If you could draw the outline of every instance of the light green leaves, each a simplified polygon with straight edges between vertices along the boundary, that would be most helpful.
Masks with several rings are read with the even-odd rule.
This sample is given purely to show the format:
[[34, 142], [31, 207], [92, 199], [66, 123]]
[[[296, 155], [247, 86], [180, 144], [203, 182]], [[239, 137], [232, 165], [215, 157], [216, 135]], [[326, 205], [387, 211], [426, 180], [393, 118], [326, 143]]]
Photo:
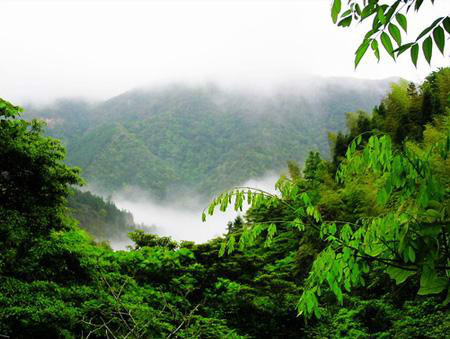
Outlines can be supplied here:
[[299, 310], [299, 314], [306, 313], [306, 314], [310, 314], [314, 312], [316, 317], [320, 319], [320, 312], [318, 307], [319, 305], [316, 295], [311, 291], [307, 291], [307, 292], [303, 294], [298, 305]]
[[271, 223], [268, 228], [267, 231], [267, 235], [265, 243], [265, 247], [267, 247], [271, 246], [273, 239], [273, 238], [277, 231], [277, 228], [275, 224], [273, 223]]
[[342, 7], [341, 0], [334, 0], [333, 3], [331, 12], [331, 16], [334, 24], [335, 23], [336, 23], [340, 12]]
[[0, 98], [0, 118], [5, 117], [3, 118], [13, 119], [19, 117], [21, 112], [23, 112], [23, 110], [21, 107], [15, 106], [8, 102]]
[[407, 254], [408, 260], [412, 263], [414, 263], [416, 260], [416, 254], [413, 248], [414, 247], [409, 246], [407, 250]]
[[397, 26], [391, 23], [388, 27], [389, 27], [388, 29], [390, 34], [394, 39], [397, 43], [398, 46], [401, 46], [402, 42], [401, 33]]
[[423, 295], [436, 294], [441, 293], [449, 284], [449, 278], [439, 277], [436, 272], [432, 267], [425, 266], [422, 272], [420, 282], [420, 288], [418, 292], [419, 295]]
[[[357, 50], [356, 52], [355, 61], [355, 68], [357, 67], [360, 62], [362, 58], [366, 52], [369, 46], [370, 42], [367, 38], [366, 40], [363, 41], [363, 42]], [[379, 57], [379, 53], [378, 51], [378, 55]], [[376, 48], [378, 49], [377, 45]]]
[[386, 273], [389, 275], [391, 279], [395, 280], [396, 284], [398, 285], [404, 282], [409, 277], [415, 274], [417, 272], [413, 270], [407, 270], [396, 267], [391, 266], [387, 269]]
[[377, 13], [377, 17], [381, 24], [385, 25], [386, 23], [386, 18], [384, 13], [384, 9], [381, 7], [379, 7]]
[[381, 41], [385, 49], [390, 56], [395, 60], [394, 50], [393, 47], [391, 39], [387, 33], [383, 32], [381, 35]]
[[[267, 236], [263, 245], [268, 246], [277, 240], [277, 229], [281, 235], [285, 226], [302, 231], [309, 226], [317, 230], [325, 245], [316, 257], [308, 276], [302, 296], [298, 305], [299, 311], [307, 316], [320, 316], [319, 300], [324, 288], [332, 291], [340, 304], [344, 301], [343, 293], [357, 286], [364, 286], [371, 267], [382, 269], [398, 284], [404, 283], [409, 278], [416, 274], [421, 274], [420, 295], [439, 293], [449, 286], [449, 279], [442, 273], [435, 273], [442, 269], [442, 255], [437, 252], [445, 223], [447, 200], [444, 186], [433, 170], [430, 153], [434, 150], [433, 156], [445, 158], [450, 151], [450, 135], [442, 140], [419, 151], [407, 143], [403, 149], [398, 149], [388, 135], [381, 136], [373, 135], [367, 139], [361, 135], [355, 138], [348, 148], [345, 160], [340, 165], [336, 178], [344, 187], [355, 182], [355, 177], [366, 177], [375, 183], [373, 187], [377, 192], [378, 202], [372, 200], [375, 210], [382, 209], [382, 213], [375, 216], [365, 216], [351, 222], [344, 220], [325, 221], [317, 205], [317, 197], [308, 190], [302, 191], [297, 184], [281, 179], [276, 185], [282, 196], [276, 197], [256, 191], [250, 192], [252, 205], [261, 199], [265, 202], [259, 206], [276, 203], [287, 208], [292, 219], [275, 221], [265, 220], [252, 225], [246, 225], [241, 233], [231, 234], [220, 250], [220, 254], [229, 253], [236, 247], [235, 242], [239, 241], [239, 250], [261, 235]], [[241, 200], [244, 191], [238, 190], [224, 194], [214, 203], [221, 206], [224, 199], [231, 204], [231, 197]], [[360, 47], [362, 56], [370, 44], [373, 49], [378, 47], [374, 41], [369, 39]], [[419, 45], [415, 43], [411, 48], [419, 53]]]

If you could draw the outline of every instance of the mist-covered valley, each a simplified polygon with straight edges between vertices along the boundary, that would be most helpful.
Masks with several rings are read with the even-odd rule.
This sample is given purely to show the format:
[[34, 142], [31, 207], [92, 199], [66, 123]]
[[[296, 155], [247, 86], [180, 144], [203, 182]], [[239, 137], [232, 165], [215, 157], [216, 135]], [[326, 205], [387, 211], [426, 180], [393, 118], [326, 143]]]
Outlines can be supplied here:
[[[378, 80], [365, 80], [346, 78], [305, 77], [273, 88], [228, 88], [213, 84], [197, 85], [176, 84], [136, 89], [102, 102], [90, 102], [79, 99], [61, 99], [47, 106], [28, 104], [25, 116], [45, 120], [46, 133], [61, 140], [66, 148], [68, 164], [80, 167], [87, 186], [82, 190], [88, 190], [116, 204], [118, 208], [131, 212], [137, 227], [178, 240], [188, 240], [203, 242], [223, 234], [228, 222], [235, 218], [236, 213], [217, 214], [205, 223], [201, 222], [201, 213], [214, 196], [235, 186], [264, 187], [271, 192], [279, 175], [287, 170], [287, 161], [293, 161], [301, 166], [310, 151], [318, 151], [326, 157], [329, 153], [328, 133], [345, 130], [346, 113], [370, 109], [385, 95], [394, 79]], [[109, 240], [116, 249], [130, 243], [126, 236], [128, 230], [126, 226], [120, 235], [97, 231], [96, 235], [103, 240]], [[90, 221], [83, 219], [82, 225]]]
[[[195, 193], [186, 193], [182, 196], [174, 195], [163, 201], [161, 201], [138, 189], [132, 189], [125, 192], [118, 192], [113, 194], [110, 198], [118, 208], [132, 213], [136, 227], [146, 232], [173, 238], [176, 241], [192, 241], [198, 243], [202, 243], [227, 233], [227, 224], [232, 221], [238, 216], [243, 216], [248, 208], [248, 204], [244, 204], [242, 210], [231, 210], [224, 212], [218, 212], [202, 221], [202, 213], [207, 209], [209, 201], [205, 201], [204, 197], [196, 196]], [[279, 177], [277, 174], [271, 173], [255, 180], [249, 180], [237, 186], [248, 187], [255, 187], [271, 193], [276, 194], [275, 184]], [[131, 244], [131, 240], [122, 239], [110, 239], [111, 246], [116, 249], [122, 249]]]

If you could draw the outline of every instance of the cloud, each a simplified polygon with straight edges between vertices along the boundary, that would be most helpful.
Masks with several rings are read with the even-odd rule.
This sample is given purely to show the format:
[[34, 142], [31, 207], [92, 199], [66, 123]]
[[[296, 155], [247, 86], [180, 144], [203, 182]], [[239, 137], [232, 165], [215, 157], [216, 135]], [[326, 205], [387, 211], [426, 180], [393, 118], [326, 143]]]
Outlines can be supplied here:
[[[355, 73], [353, 65], [354, 50], [362, 39], [362, 27], [352, 30], [340, 29], [331, 23], [329, 9], [331, 0], [275, 1], [77, 1], [4, 1], [0, 1], [0, 37], [5, 52], [0, 54], [0, 96], [24, 105], [27, 101], [46, 101], [61, 97], [80, 96], [95, 99], [106, 99], [135, 87], [171, 82], [202, 83], [209, 81], [220, 82], [233, 86], [243, 84], [263, 86], [274, 82], [300, 78], [308, 74], [327, 76], [354, 76], [362, 78], [383, 78], [391, 76], [400, 76], [416, 81], [432, 70], [422, 61], [417, 72], [406, 56], [396, 64], [385, 55], [379, 66], [369, 54]], [[450, 1], [439, 1], [434, 7], [429, 5], [417, 16], [413, 15], [412, 36], [439, 13], [450, 12]], [[448, 59], [437, 54], [433, 66], [448, 64]]]
[[[130, 211], [133, 215], [136, 223], [151, 226], [156, 226], [157, 234], [165, 236], [170, 236], [176, 240], [187, 240], [201, 243], [224, 234], [228, 222], [234, 220], [237, 215], [241, 215], [246, 211], [237, 213], [232, 209], [223, 213], [217, 210], [213, 216], [208, 216], [207, 221], [202, 223], [201, 217], [202, 211], [208, 205], [199, 197], [188, 195], [189, 199], [184, 198], [176, 199], [167, 199], [172, 202], [162, 203], [154, 199], [144, 192], [137, 189], [129, 190], [125, 193], [118, 193], [113, 195], [112, 199], [119, 208]], [[272, 173], [258, 179], [253, 179], [243, 183], [243, 186], [247, 186], [259, 188], [274, 193], [274, 185], [279, 176]], [[114, 249], [124, 247], [122, 243], [118, 244], [113, 244]]]

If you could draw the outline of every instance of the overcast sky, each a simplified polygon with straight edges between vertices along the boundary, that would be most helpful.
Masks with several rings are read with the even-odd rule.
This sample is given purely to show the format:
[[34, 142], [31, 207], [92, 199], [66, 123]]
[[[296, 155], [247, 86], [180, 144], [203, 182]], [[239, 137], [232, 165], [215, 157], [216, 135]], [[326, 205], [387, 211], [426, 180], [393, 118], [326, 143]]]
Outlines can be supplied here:
[[[437, 48], [431, 69], [422, 59], [418, 71], [413, 67], [407, 57], [396, 63], [385, 57], [378, 65], [371, 54], [355, 72], [353, 62], [354, 51], [361, 41], [363, 30], [339, 29], [331, 23], [329, 11], [332, 0], [253, 1], [249, 0], [206, 1], [63, 1], [0, 1], [0, 39], [1, 43], [0, 64], [0, 97], [22, 104], [30, 100], [45, 101], [64, 96], [80, 96], [95, 99], [104, 99], [135, 87], [178, 81], [195, 82], [213, 81], [229, 85], [263, 86], [300, 78], [307, 74], [326, 76], [347, 76], [363, 78], [378, 78], [400, 76], [417, 81], [436, 67], [449, 64], [449, 58], [439, 57]], [[433, 7], [427, 2], [419, 15], [409, 18], [412, 33], [416, 33], [437, 16], [450, 13], [450, 0], [441, 0]]]

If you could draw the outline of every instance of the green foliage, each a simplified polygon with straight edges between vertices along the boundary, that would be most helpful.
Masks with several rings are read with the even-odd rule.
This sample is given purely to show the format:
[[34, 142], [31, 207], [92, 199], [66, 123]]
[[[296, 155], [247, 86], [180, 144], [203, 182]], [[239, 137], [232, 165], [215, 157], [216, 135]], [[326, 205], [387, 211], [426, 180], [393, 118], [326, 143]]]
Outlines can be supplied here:
[[[224, 320], [205, 316], [202, 299], [188, 298], [201, 284], [201, 276], [194, 278], [193, 271], [201, 271], [201, 265], [194, 263], [194, 253], [186, 248], [172, 248], [160, 245], [166, 239], [141, 235], [138, 240], [155, 240], [138, 246], [132, 252], [113, 252], [110, 248], [95, 244], [87, 234], [76, 226], [76, 222], [67, 216], [66, 201], [72, 185], [80, 183], [77, 169], [72, 169], [63, 163], [64, 150], [56, 140], [42, 136], [41, 124], [35, 122], [29, 123], [19, 118], [20, 109], [2, 100], [0, 106], [0, 174], [0, 335], [15, 338], [141, 338], [145, 337], [158, 338], [176, 337], [181, 338], [226, 338], [247, 339], [228, 327]], [[105, 203], [93, 195], [80, 193], [75, 202], [90, 206], [104, 207]], [[121, 214], [111, 206], [108, 214], [118, 218]]]
[[[433, 42], [442, 54], [444, 54], [445, 48], [446, 36], [450, 34], [450, 16], [443, 16], [436, 19], [418, 35], [415, 41], [403, 43], [402, 38], [402, 30], [407, 33], [408, 25], [408, 21], [407, 17], [410, 10], [419, 11], [422, 7], [424, 0], [391, 0], [387, 1], [377, 0], [356, 0], [344, 1], [344, 7], [341, 0], [333, 0], [331, 12], [331, 16], [334, 23], [341, 27], [350, 27], [352, 23], [359, 24], [366, 21], [372, 21], [371, 28], [365, 35], [363, 41], [355, 52], [355, 69], [364, 56], [370, 44], [376, 59], [380, 61], [379, 40], [386, 51], [394, 60], [407, 50], [411, 50], [411, 59], [414, 65], [417, 66], [420, 46], [427, 62], [431, 64], [433, 49]], [[428, 2], [434, 5], [434, 0]], [[395, 40], [395, 47], [392, 41]]]
[[129, 234], [130, 239], [135, 243], [135, 250], [144, 247], [161, 247], [166, 248], [169, 250], [174, 250], [178, 248], [178, 244], [169, 237], [160, 237], [156, 235], [150, 234], [146, 234], [141, 230], [137, 230]]
[[403, 339], [412, 338], [447, 338], [449, 329], [449, 312], [439, 306], [439, 302], [433, 299], [408, 301], [401, 305], [396, 305], [388, 294], [375, 298], [369, 298], [353, 297], [346, 300], [346, 305], [328, 314], [326, 318], [316, 325], [311, 327], [306, 337], [315, 339], [324, 338], [336, 339], [351, 338], [375, 338], [379, 339], [390, 338], [399, 338]]
[[[336, 139], [336, 145], [342, 139], [349, 143], [345, 156], [339, 161], [335, 184], [329, 183], [324, 173], [315, 173], [322, 185], [316, 187], [307, 184], [313, 179], [310, 175], [304, 183], [283, 178], [276, 185], [279, 195], [257, 190], [236, 189], [218, 196], [211, 204], [208, 211], [211, 215], [218, 206], [222, 211], [232, 204], [237, 211], [246, 200], [253, 210], [265, 205], [287, 210], [286, 218], [278, 220], [268, 218], [247, 224], [239, 241], [241, 250], [247, 245], [253, 245], [262, 233], [265, 238], [265, 243], [270, 245], [277, 230], [276, 223], [302, 231], [311, 228], [316, 232], [319, 252], [310, 269], [298, 307], [300, 313], [320, 317], [322, 312], [318, 302], [331, 291], [342, 306], [345, 293], [367, 285], [367, 277], [373, 272], [385, 272], [400, 285], [415, 276], [419, 282], [418, 295], [441, 294], [450, 288], [449, 232], [450, 218], [448, 207], [450, 200], [448, 184], [450, 171], [436, 170], [442, 168], [447, 168], [450, 149], [450, 127], [447, 123], [449, 118], [450, 106], [442, 106], [448, 113], [434, 116], [434, 124], [425, 128], [423, 135], [411, 134], [419, 140], [425, 139], [422, 144], [400, 138], [394, 143], [389, 135], [378, 136], [369, 134], [387, 132], [396, 135], [396, 130], [391, 128], [389, 117], [394, 114], [402, 114], [420, 125], [424, 121], [415, 117], [417, 110], [410, 109], [425, 93], [417, 94], [413, 86], [397, 85], [370, 119], [367, 115], [349, 116], [349, 136], [340, 135]], [[337, 206], [342, 209], [339, 218], [327, 220], [330, 208], [324, 202], [330, 185], [332, 189], [338, 188], [340, 199]], [[232, 253], [235, 249], [236, 240], [230, 237], [223, 246], [221, 253]], [[362, 190], [375, 190], [375, 195], [362, 195], [357, 193]], [[371, 212], [354, 209], [362, 205], [372, 206]], [[344, 206], [347, 201], [354, 207], [347, 214]], [[445, 76], [448, 70], [442, 70], [434, 76]], [[422, 87], [424, 92], [431, 83], [430, 79]], [[417, 133], [413, 128], [409, 133]], [[352, 195], [356, 200], [348, 200]], [[310, 165], [314, 158], [311, 154]]]
[[[78, 169], [68, 167], [62, 162], [65, 153], [63, 148], [58, 141], [41, 135], [42, 125], [36, 121], [28, 122], [19, 118], [21, 109], [12, 105], [6, 101], [0, 100], [0, 221], [2, 225], [0, 235], [0, 272], [14, 272], [32, 279], [34, 275], [27, 271], [40, 262], [31, 262], [22, 254], [32, 251], [37, 251], [39, 241], [47, 236], [54, 230], [62, 230], [67, 228], [64, 215], [64, 206], [69, 189], [68, 185], [79, 184]], [[41, 261], [46, 257], [42, 250], [39, 254]]]
[[368, 109], [377, 103], [388, 87], [388, 81], [357, 81], [349, 86], [324, 83], [319, 85], [316, 92], [319, 97], [313, 100], [302, 92], [284, 93], [257, 98], [245, 93], [233, 93], [213, 87], [191, 88], [176, 86], [145, 91], [132, 91], [93, 106], [84, 103], [65, 101], [40, 109], [30, 107], [29, 115], [47, 121], [47, 134], [62, 139], [68, 150], [68, 163], [82, 168], [82, 175], [91, 184], [106, 195], [118, 190], [131, 191], [137, 187], [161, 199], [174, 191], [178, 194], [195, 191], [207, 197], [268, 172], [284, 169], [286, 160], [304, 162], [310, 149], [328, 152], [328, 146], [324, 131], [342, 129], [345, 122], [345, 112], [359, 108]]
[[[139, 231], [129, 234], [135, 245], [127, 251], [113, 251], [107, 246], [95, 243], [89, 234], [79, 228], [70, 213], [96, 229], [106, 220], [115, 228], [121, 229], [129, 216], [101, 198], [78, 191], [70, 198], [71, 186], [80, 182], [77, 172], [63, 163], [64, 150], [57, 141], [43, 136], [39, 124], [23, 121], [17, 116], [19, 108], [1, 101], [0, 144], [0, 335], [15, 338], [124, 338], [273, 339], [324, 338], [446, 338], [449, 332], [449, 292], [450, 114], [450, 72], [445, 69], [430, 75], [421, 87], [403, 83], [392, 87], [392, 91], [370, 115], [359, 111], [347, 115], [348, 131], [335, 136], [332, 161], [323, 160], [318, 152], [310, 152], [302, 171], [294, 162], [289, 163], [289, 176], [282, 176], [276, 185], [277, 194], [241, 186], [218, 196], [204, 213], [204, 218], [220, 209], [250, 207], [244, 216], [230, 222], [227, 234], [203, 244], [180, 242]], [[404, 126], [394, 123], [399, 116], [409, 123], [406, 133], [399, 132]]]
[[88, 191], [84, 192], [74, 189], [68, 198], [68, 206], [73, 217], [80, 222], [79, 226], [87, 231], [97, 240], [123, 240], [128, 238], [125, 236], [136, 228], [132, 214], [124, 210], [120, 210], [110, 201], [106, 201], [102, 198], [93, 194]]

